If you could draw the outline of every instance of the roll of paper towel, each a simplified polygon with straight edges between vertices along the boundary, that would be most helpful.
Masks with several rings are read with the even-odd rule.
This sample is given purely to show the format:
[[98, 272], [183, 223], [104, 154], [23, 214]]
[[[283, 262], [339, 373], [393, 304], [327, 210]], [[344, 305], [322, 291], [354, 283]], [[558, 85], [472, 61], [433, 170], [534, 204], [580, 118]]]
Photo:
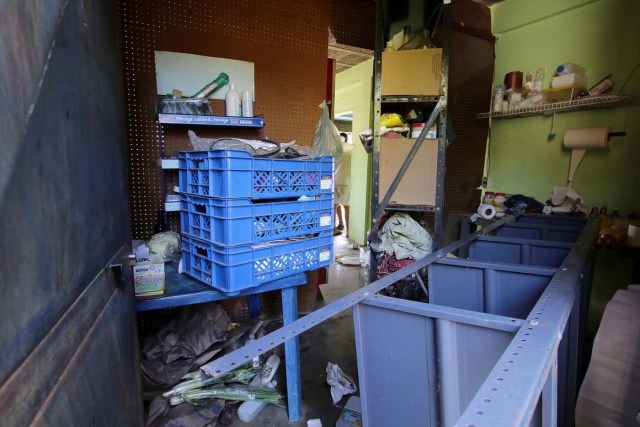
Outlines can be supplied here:
[[477, 212], [482, 218], [487, 219], [492, 219], [496, 214], [496, 208], [490, 204], [489, 204], [484, 203], [478, 206]]
[[612, 142], [610, 139], [611, 127], [599, 127], [597, 128], [590, 128], [568, 129], [565, 133], [563, 142], [565, 147], [572, 149], [570, 168], [568, 180], [570, 188], [575, 173], [587, 150], [604, 148], [608, 149], [611, 148]]

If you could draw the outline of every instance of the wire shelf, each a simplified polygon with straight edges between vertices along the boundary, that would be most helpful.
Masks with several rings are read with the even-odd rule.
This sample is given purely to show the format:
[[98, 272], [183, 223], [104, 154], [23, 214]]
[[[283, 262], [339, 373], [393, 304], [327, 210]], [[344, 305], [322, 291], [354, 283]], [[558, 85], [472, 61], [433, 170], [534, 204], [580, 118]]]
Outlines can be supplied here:
[[576, 111], [586, 109], [605, 108], [610, 106], [614, 106], [629, 102], [634, 98], [627, 95], [596, 95], [570, 101], [566, 101], [540, 105], [528, 108], [514, 110], [506, 112], [489, 112], [481, 113], [476, 116], [477, 119], [485, 119], [489, 118], [498, 119], [523, 117], [537, 115], [545, 115], [562, 112]]

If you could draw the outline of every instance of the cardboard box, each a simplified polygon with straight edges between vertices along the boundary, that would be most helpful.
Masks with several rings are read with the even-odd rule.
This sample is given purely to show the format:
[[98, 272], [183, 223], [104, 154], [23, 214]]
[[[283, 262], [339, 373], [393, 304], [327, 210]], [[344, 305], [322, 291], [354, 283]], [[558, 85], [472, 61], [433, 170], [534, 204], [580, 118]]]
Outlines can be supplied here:
[[567, 86], [543, 90], [543, 104], [548, 104], [560, 102], [570, 101], [574, 99], [578, 96], [580, 92], [586, 90], [583, 86], [571, 85], [572, 86]]
[[[420, 149], [414, 158], [391, 198], [390, 203], [395, 204], [405, 204], [435, 206], [437, 167], [438, 139], [425, 139]], [[379, 167], [379, 201], [383, 198], [416, 140], [404, 138], [390, 138], [382, 137], [380, 146]]]
[[565, 86], [570, 86], [575, 85], [583, 87], [587, 87], [587, 81], [586, 76], [575, 73], [571, 73], [562, 75], [553, 78], [551, 84], [551, 88], [557, 88]]
[[441, 92], [442, 49], [418, 49], [411, 50], [382, 53], [382, 67], [381, 71], [382, 91], [382, 96], [396, 95], [439, 96]]

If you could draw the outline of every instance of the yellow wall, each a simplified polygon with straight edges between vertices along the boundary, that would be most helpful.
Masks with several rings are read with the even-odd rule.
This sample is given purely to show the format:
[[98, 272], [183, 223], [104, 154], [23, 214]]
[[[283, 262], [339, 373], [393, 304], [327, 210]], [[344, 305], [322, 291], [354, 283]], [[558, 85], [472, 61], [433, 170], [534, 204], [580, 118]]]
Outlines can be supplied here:
[[372, 73], [373, 61], [369, 60], [337, 74], [335, 81], [335, 105], [334, 111], [337, 115], [342, 112], [353, 111], [352, 131], [354, 148], [351, 152], [351, 186], [349, 222], [349, 237], [360, 244], [366, 244], [366, 236], [370, 223], [370, 184], [371, 180], [370, 167], [370, 159], [359, 140], [358, 133], [370, 128], [372, 97]]
[[[552, 117], [542, 116], [504, 120], [494, 120], [492, 125], [488, 169], [488, 185], [490, 190], [525, 194], [544, 202], [555, 186], [566, 185], [569, 167], [570, 151], [562, 147], [564, 131], [571, 128], [611, 126], [617, 131], [627, 131], [627, 137], [615, 138], [612, 150], [588, 151], [575, 176], [573, 186], [584, 198], [589, 205], [607, 206], [610, 210], [617, 206], [623, 216], [640, 209], [640, 106], [635, 100], [631, 105], [615, 108], [556, 114], [554, 130], [556, 136], [553, 141], [547, 141]], [[618, 91], [626, 78], [640, 60], [640, 0], [509, 0], [492, 7], [493, 32], [497, 36], [494, 86], [501, 84], [505, 74], [514, 70], [535, 72], [536, 68], [545, 67], [545, 88], [549, 88], [555, 66], [568, 62], [579, 64], [586, 69], [588, 85], [592, 85], [609, 73], [613, 73], [615, 82], [614, 91]], [[637, 98], [640, 91], [640, 69], [628, 82], [624, 92]]]

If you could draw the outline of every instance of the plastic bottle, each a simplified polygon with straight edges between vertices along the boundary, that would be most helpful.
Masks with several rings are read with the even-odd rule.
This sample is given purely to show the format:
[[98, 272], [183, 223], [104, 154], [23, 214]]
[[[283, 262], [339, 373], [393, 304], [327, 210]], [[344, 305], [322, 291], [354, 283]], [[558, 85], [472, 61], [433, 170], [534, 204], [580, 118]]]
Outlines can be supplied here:
[[411, 26], [406, 24], [403, 28], [403, 32], [402, 45], [401, 49], [404, 48], [406, 49], [411, 37]]
[[225, 73], [220, 73], [216, 79], [209, 83], [197, 92], [192, 98], [198, 98], [205, 97], [217, 89], [225, 85], [229, 82], [229, 76]]
[[544, 75], [544, 68], [540, 68], [536, 70], [533, 93], [537, 94], [542, 93], [543, 89]]
[[241, 112], [240, 107], [241, 103], [240, 102], [240, 95], [235, 89], [234, 83], [230, 83], [230, 88], [225, 97], [226, 116], [235, 117], [239, 117]]
[[564, 63], [566, 64], [559, 65], [556, 69], [556, 75], [558, 75], [574, 73], [581, 75], [585, 75], [585, 69], [582, 67], [573, 63]]
[[[253, 386], [264, 386], [274, 390], [277, 383], [276, 381], [272, 381], [274, 375], [280, 364], [280, 358], [275, 355], [271, 355], [267, 360], [262, 370], [252, 381], [250, 385]], [[246, 423], [251, 422], [266, 405], [266, 402], [256, 401], [249, 400], [242, 403], [238, 409], [237, 414], [241, 421], [246, 422]]]
[[250, 91], [243, 91], [241, 96], [242, 106], [242, 116], [245, 117], [253, 117], [253, 104], [252, 95]]
[[494, 192], [488, 191], [486, 191], [482, 199], [482, 203], [489, 204], [493, 204], [493, 200], [495, 195]]
[[496, 206], [496, 209], [504, 209], [504, 202], [506, 201], [506, 197], [505, 193], [499, 192], [500, 193], [496, 193], [492, 203], [495, 208]]
[[497, 86], [495, 90], [494, 98], [493, 103], [493, 112], [502, 112], [502, 109], [504, 97], [503, 87], [501, 86]]
[[[254, 420], [259, 413], [267, 404], [267, 402], [253, 400], [249, 400], [242, 403], [238, 408], [237, 414], [239, 419], [244, 422], [248, 423]], [[265, 386], [270, 389], [275, 389], [277, 383], [276, 381], [272, 381]]]

